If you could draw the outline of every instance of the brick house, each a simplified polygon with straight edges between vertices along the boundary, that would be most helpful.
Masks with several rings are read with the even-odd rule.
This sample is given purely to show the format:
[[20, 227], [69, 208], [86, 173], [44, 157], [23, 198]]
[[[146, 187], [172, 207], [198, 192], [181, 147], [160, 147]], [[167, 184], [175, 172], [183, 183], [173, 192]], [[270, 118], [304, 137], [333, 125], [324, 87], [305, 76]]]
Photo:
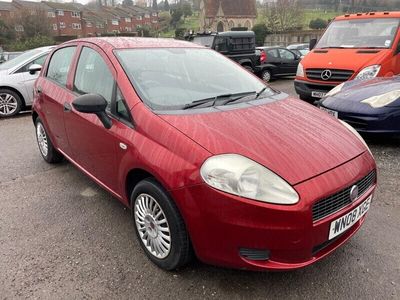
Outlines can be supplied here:
[[81, 12], [78, 7], [71, 3], [42, 2], [40, 2], [50, 8], [47, 15], [52, 31], [53, 36], [62, 36], [79, 37], [83, 36], [82, 21]]
[[15, 7], [13, 6], [11, 2], [0, 2], [0, 20], [5, 21], [10, 19], [14, 14]]
[[230, 30], [235, 27], [246, 27], [250, 30], [254, 25], [257, 17], [256, 0], [201, 0], [200, 7], [200, 24], [201, 30], [208, 31], [208, 30], [220, 32]]

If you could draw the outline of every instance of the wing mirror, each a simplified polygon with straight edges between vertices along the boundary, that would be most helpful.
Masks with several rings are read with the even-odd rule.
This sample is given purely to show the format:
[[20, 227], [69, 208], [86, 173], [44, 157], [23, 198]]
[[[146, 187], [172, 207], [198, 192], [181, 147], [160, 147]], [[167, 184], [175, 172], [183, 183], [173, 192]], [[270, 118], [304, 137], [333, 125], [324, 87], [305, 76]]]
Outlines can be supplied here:
[[112, 126], [112, 122], [111, 118], [107, 115], [106, 110], [108, 103], [103, 96], [96, 94], [86, 94], [76, 98], [72, 103], [72, 105], [78, 112], [90, 114], [95, 114], [100, 120], [106, 129], [110, 129]]
[[309, 43], [309, 47], [310, 51], [314, 49], [317, 43], [317, 39], [311, 39]]
[[41, 65], [37, 64], [31, 64], [33, 65], [29, 66], [28, 70], [31, 75], [37, 74], [35, 73], [41, 71], [42, 67]]

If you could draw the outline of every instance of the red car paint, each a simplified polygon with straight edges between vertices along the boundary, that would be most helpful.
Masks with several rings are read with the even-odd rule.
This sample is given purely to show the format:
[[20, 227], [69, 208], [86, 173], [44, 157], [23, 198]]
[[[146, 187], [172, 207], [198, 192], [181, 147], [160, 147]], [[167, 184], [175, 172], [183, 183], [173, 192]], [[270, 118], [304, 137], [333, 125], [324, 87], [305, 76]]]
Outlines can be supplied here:
[[[127, 188], [130, 173], [140, 170], [148, 172], [167, 189], [175, 201], [186, 224], [197, 257], [205, 262], [223, 266], [256, 270], [286, 270], [306, 266], [324, 257], [342, 244], [356, 232], [364, 221], [365, 216], [332, 243], [317, 253], [311, 253], [314, 247], [327, 241], [330, 222], [350, 211], [373, 193], [376, 183], [354, 203], [317, 222], [312, 221], [311, 207], [317, 201], [346, 188], [376, 168], [373, 158], [362, 142], [336, 120], [305, 103], [290, 98], [280, 101], [248, 108], [239, 108], [223, 111], [198, 114], [193, 110], [188, 114], [156, 114], [141, 101], [115, 56], [113, 50], [131, 48], [181, 47], [187, 48], [199, 46], [183, 42], [153, 39], [111, 38], [94, 38], [71, 41], [58, 47], [77, 45], [77, 49], [68, 77], [67, 87], [62, 87], [44, 77], [50, 55], [36, 84], [41, 90], [41, 94], [36, 94], [32, 114], [41, 118], [55, 147], [77, 167], [120, 200], [125, 205], [129, 206], [129, 192]], [[281, 205], [259, 202], [231, 195], [211, 188], [202, 180], [199, 170], [204, 161], [215, 154], [234, 153], [243, 155], [265, 166], [289, 182], [301, 198], [296, 205]], [[100, 53], [112, 72], [127, 103], [134, 123], [133, 127], [114, 119], [111, 129], [106, 129], [95, 115], [83, 114], [73, 110], [68, 115], [63, 112], [64, 102], [70, 103], [77, 97], [71, 89], [81, 46], [90, 47]], [[270, 259], [266, 261], [247, 260], [239, 255], [239, 248], [269, 249]], [[119, 147], [120, 143], [127, 144], [127, 151]]]

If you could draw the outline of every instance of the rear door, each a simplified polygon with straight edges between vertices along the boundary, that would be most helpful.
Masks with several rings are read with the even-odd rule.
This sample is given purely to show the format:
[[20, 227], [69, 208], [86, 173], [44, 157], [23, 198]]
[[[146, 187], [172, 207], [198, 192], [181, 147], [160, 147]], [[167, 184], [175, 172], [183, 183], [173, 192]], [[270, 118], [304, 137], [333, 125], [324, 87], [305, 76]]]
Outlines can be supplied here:
[[39, 78], [36, 84], [36, 91], [38, 94], [38, 101], [41, 106], [41, 110], [44, 115], [44, 121], [46, 124], [54, 144], [66, 154], [71, 155], [67, 138], [64, 126], [63, 115], [64, 117], [63, 106], [64, 101], [70, 101], [74, 98], [74, 94], [72, 92], [67, 86], [68, 78], [76, 51], [77, 46], [72, 44], [56, 50], [51, 56], [43, 76]]
[[281, 60], [282, 71], [280, 72], [283, 74], [295, 75], [297, 70], [297, 68], [299, 61], [294, 53], [288, 50], [283, 48], [278, 49]]

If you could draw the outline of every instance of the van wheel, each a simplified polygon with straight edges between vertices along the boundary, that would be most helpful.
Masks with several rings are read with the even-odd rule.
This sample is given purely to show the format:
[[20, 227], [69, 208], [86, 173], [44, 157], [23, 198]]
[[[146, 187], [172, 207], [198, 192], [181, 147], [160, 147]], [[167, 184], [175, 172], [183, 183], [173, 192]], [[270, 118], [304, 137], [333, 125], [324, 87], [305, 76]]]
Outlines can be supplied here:
[[0, 89], [0, 117], [10, 117], [14, 116], [20, 112], [22, 108], [23, 104], [22, 100], [18, 94], [11, 90], [5, 89]]
[[270, 82], [272, 78], [272, 74], [271, 74], [270, 70], [263, 70], [261, 76], [262, 79], [266, 82]]
[[45, 161], [51, 164], [61, 162], [63, 158], [63, 157], [54, 147], [40, 118], [38, 117], [35, 121], [36, 135], [38, 146], [41, 154]]
[[188, 263], [192, 256], [192, 251], [189, 236], [182, 218], [174, 202], [160, 184], [153, 179], [145, 179], [137, 184], [131, 195], [132, 216], [134, 221], [136, 234], [141, 246], [150, 260], [159, 267], [165, 270], [173, 270], [182, 266]]

